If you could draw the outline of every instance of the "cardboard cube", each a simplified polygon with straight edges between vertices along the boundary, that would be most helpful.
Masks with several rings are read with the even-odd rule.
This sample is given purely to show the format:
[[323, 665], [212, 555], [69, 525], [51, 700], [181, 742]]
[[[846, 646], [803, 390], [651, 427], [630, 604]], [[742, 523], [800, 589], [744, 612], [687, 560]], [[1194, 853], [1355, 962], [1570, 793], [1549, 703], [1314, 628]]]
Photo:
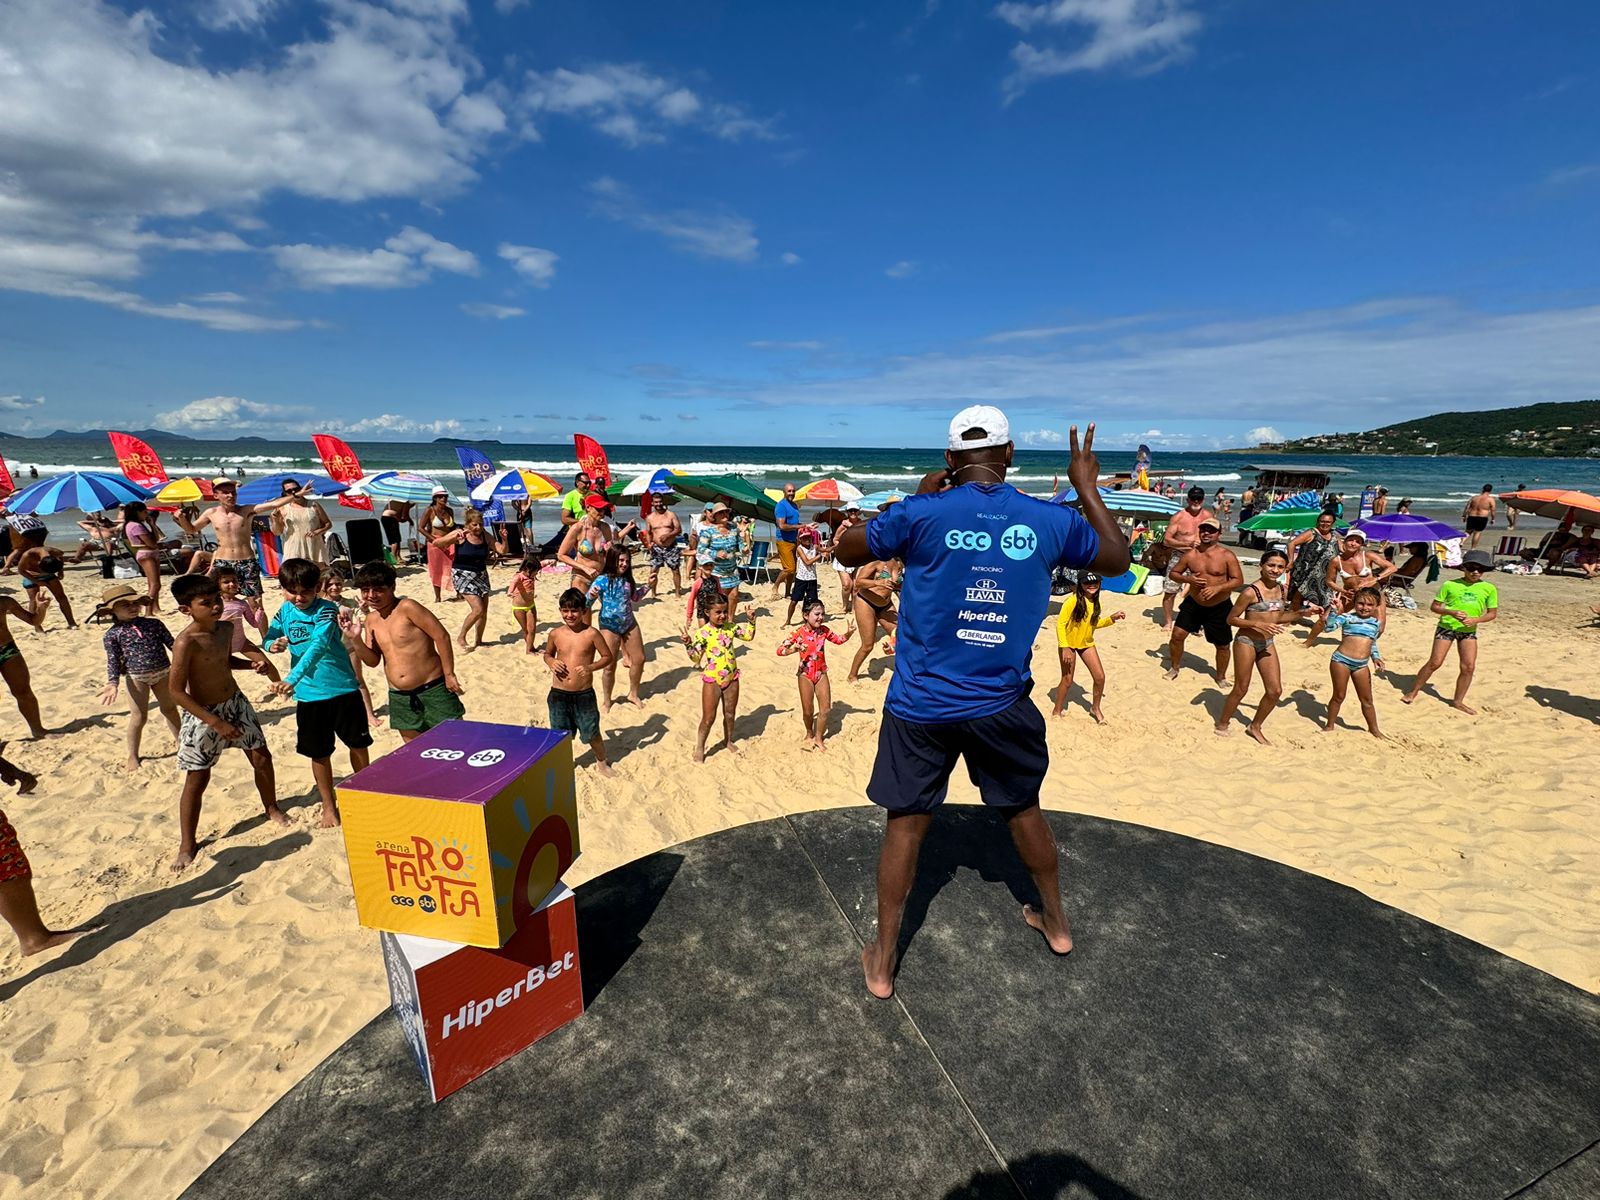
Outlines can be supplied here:
[[392, 933], [380, 934], [393, 1005], [413, 1055], [436, 1102], [583, 1013], [583, 1000], [573, 891], [559, 884], [501, 949], [487, 949]]
[[565, 732], [455, 720], [445, 722], [351, 776], [337, 791], [359, 922], [370, 928], [483, 947], [501, 947], [556, 884], [580, 852], [570, 737]]

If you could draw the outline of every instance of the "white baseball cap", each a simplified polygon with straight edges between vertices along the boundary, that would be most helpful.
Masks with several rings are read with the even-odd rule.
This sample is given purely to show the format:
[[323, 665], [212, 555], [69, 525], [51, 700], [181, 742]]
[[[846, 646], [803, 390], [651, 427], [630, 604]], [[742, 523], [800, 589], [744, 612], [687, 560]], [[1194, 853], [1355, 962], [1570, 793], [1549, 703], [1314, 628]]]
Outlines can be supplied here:
[[[949, 422], [948, 448], [953, 451], [959, 451], [1006, 445], [1011, 441], [1008, 421], [1005, 415], [995, 407], [984, 405], [975, 405], [962, 410]], [[984, 436], [976, 438], [963, 437], [969, 430], [981, 430]]]

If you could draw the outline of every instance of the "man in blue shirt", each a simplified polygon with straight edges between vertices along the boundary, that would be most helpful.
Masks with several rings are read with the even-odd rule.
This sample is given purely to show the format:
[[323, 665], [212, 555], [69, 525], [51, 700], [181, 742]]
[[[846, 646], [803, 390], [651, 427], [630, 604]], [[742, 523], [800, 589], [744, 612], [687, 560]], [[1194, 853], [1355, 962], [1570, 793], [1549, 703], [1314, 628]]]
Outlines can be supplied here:
[[798, 534], [801, 527], [799, 510], [795, 502], [796, 486], [792, 483], [785, 483], [783, 487], [783, 499], [776, 503], [774, 516], [777, 533], [776, 547], [780, 562], [780, 572], [776, 580], [772, 598], [779, 599], [795, 579], [797, 566], [796, 549]]
[[1039, 790], [1048, 767], [1044, 717], [1031, 699], [1030, 648], [1048, 609], [1052, 573], [1057, 566], [1088, 568], [1110, 578], [1128, 570], [1127, 541], [1100, 498], [1091, 423], [1080, 447], [1076, 425], [1071, 429], [1068, 477], [1082, 499], [1084, 513], [1026, 496], [1003, 481], [1014, 451], [1005, 414], [989, 406], [973, 406], [956, 415], [950, 425], [945, 469], [927, 474], [916, 494], [840, 537], [835, 555], [849, 567], [896, 557], [905, 563], [894, 676], [889, 687], [868, 797], [889, 813], [878, 871], [878, 936], [862, 953], [867, 986], [879, 998], [892, 996], [900, 923], [932, 812], [945, 799], [950, 772], [961, 757], [983, 800], [1005, 816], [1022, 861], [1040, 890], [1041, 907], [1023, 906], [1023, 917], [1061, 955], [1073, 947], [1061, 900], [1057, 847], [1039, 808]]

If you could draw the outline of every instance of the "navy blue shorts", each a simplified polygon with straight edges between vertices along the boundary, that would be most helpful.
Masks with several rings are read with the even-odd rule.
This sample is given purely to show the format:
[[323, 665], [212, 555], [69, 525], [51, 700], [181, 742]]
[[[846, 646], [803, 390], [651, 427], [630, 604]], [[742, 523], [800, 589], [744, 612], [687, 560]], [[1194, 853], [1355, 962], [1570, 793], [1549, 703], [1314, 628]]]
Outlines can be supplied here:
[[1011, 808], [1036, 804], [1049, 763], [1044, 717], [1025, 692], [1011, 707], [989, 716], [961, 722], [930, 724], [908, 721], [884, 711], [876, 759], [867, 789], [868, 799], [886, 810], [903, 813], [930, 812], [946, 799], [949, 778], [959, 757], [965, 758], [968, 775], [986, 805]]

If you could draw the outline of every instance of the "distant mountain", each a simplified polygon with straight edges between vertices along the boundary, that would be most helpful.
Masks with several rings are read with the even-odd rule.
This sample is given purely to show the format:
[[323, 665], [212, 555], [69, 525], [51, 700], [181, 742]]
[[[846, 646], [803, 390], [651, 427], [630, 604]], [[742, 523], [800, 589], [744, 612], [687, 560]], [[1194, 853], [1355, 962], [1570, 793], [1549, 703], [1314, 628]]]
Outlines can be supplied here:
[[232, 440], [238, 442], [267, 443], [270, 439], [254, 435], [246, 435]]
[[439, 437], [432, 440], [431, 444], [437, 445], [441, 444], [452, 445], [464, 444], [477, 445], [499, 445], [503, 443], [498, 439], [450, 437]]
[[[186, 435], [157, 429], [121, 431], [146, 440], [156, 439], [182, 441], [193, 441], [198, 440]], [[58, 429], [42, 438], [54, 439], [105, 438], [109, 431], [103, 429], [71, 431]]]
[[1551, 457], [1600, 457], [1600, 400], [1557, 403], [1544, 403], [1497, 410], [1441, 413], [1360, 433], [1334, 433], [1264, 445], [1256, 449], [1286, 453]]

